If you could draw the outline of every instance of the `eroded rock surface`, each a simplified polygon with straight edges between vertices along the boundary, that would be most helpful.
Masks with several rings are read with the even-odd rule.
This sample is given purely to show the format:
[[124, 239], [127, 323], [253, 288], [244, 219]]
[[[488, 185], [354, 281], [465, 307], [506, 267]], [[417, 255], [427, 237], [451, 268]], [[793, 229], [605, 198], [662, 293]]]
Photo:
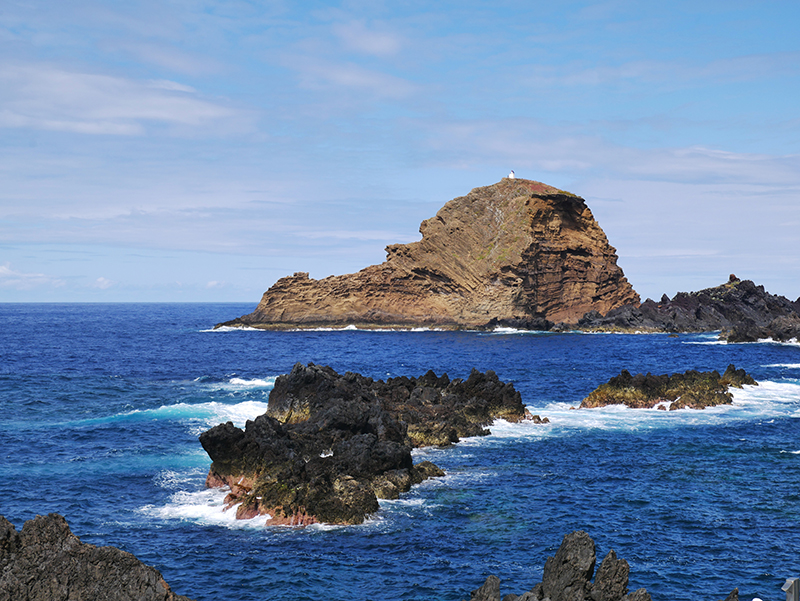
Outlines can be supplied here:
[[387, 261], [355, 273], [316, 280], [301, 272], [278, 280], [265, 294], [253, 313], [220, 325], [277, 328], [356, 325], [369, 327], [424, 326], [477, 328], [504, 325], [533, 329], [548, 329], [556, 322], [574, 322], [592, 309], [601, 313], [629, 304], [638, 304], [639, 298], [618, 266], [616, 252], [581, 197], [531, 180], [506, 178], [496, 184], [473, 189], [468, 195], [448, 201], [435, 217], [422, 222], [420, 242], [387, 246]]
[[37, 516], [25, 523], [20, 534], [4, 517], [0, 516], [0, 601], [65, 601], [80, 600], [105, 601], [191, 601], [186, 597], [173, 593], [158, 571], [142, 563], [131, 554], [110, 546], [99, 547], [81, 542], [70, 530], [66, 520], [60, 515], [52, 513], [46, 516]]
[[745, 384], [757, 386], [757, 382], [742, 369], [737, 369], [730, 364], [722, 376], [717, 371], [703, 372], [690, 370], [682, 374], [663, 375], [639, 374], [632, 376], [626, 369], [596, 389], [582, 401], [580, 408], [591, 408], [619, 404], [623, 404], [632, 408], [652, 408], [657, 406], [664, 409], [674, 410], [686, 408], [697, 409], [732, 403], [732, 395], [729, 391], [730, 387], [741, 388]]
[[228, 421], [202, 434], [199, 440], [213, 461], [206, 483], [210, 486], [228, 486], [232, 489], [227, 500], [230, 506], [237, 505], [237, 517], [248, 518], [269, 513], [270, 524], [359, 523], [378, 509], [378, 498], [395, 498], [426, 478], [444, 474], [429, 461], [414, 465], [410, 454], [413, 447], [451, 444], [464, 437], [488, 434], [487, 426], [499, 418], [517, 422], [527, 417], [520, 396], [511, 383], [502, 383], [493, 371], [482, 373], [473, 369], [467, 380], [450, 380], [446, 374], [439, 377], [431, 371], [418, 378], [400, 377], [377, 381], [351, 372], [341, 375], [329, 367], [296, 364], [290, 374], [279, 376], [270, 395], [267, 413], [247, 422], [243, 431]]

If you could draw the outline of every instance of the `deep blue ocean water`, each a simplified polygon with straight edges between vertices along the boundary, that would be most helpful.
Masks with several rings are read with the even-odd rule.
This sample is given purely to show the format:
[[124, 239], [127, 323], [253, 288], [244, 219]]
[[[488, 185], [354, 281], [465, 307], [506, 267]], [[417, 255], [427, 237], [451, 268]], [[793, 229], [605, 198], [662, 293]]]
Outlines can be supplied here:
[[[800, 345], [764, 343], [729, 345], [717, 343], [715, 335], [610, 335], [522, 333], [317, 331], [311, 332], [210, 331], [214, 324], [250, 312], [254, 304], [0, 304], [0, 512], [19, 528], [35, 514], [62, 513], [83, 542], [120, 547], [159, 569], [175, 591], [199, 600], [463, 600], [492, 573], [502, 578], [502, 592], [523, 593], [540, 580], [544, 562], [570, 530], [584, 529], [595, 539], [600, 559], [612, 548], [631, 564], [631, 590], [645, 586], [656, 601], [716, 601], [738, 586], [743, 599], [779, 600], [784, 578], [800, 576]], [[471, 368], [492, 369], [516, 386], [531, 411], [551, 419], [550, 425], [496, 423], [490, 437], [470, 439], [452, 447], [415, 452], [441, 466], [449, 475], [419, 486], [396, 501], [381, 501], [381, 511], [364, 525], [348, 527], [266, 528], [263, 519], [237, 521], [222, 511], [223, 492], [203, 489], [209, 462], [196, 437], [208, 427], [230, 420], [239, 425], [265, 411], [273, 380], [297, 362], [316, 362], [378, 378], [436, 372], [466, 378]], [[590, 391], [621, 371], [667, 373], [692, 369], [723, 371], [729, 363], [747, 369], [761, 384], [734, 393], [734, 405], [703, 411], [572, 410]]]

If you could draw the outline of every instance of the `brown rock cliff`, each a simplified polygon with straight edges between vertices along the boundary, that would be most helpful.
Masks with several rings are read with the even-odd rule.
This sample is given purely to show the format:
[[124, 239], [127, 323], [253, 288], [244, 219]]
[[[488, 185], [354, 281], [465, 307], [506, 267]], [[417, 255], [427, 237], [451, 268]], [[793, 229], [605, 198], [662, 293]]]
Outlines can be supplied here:
[[355, 273], [315, 280], [300, 272], [280, 279], [265, 293], [255, 312], [221, 325], [249, 326], [271, 328], [359, 325], [369, 327], [426, 326], [479, 328], [499, 324], [533, 327], [546, 321], [574, 323], [588, 311], [605, 312], [640, 300], [616, 263], [618, 256], [582, 198], [539, 182], [505, 178], [496, 184], [476, 189], [445, 204], [435, 217], [421, 222], [421, 241], [387, 246], [387, 261]]

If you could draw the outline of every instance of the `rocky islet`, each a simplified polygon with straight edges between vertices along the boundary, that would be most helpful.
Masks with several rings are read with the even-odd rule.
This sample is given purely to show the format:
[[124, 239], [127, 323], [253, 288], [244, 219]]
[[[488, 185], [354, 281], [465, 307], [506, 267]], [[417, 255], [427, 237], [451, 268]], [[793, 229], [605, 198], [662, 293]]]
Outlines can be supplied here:
[[509, 326], [530, 329], [548, 329], [558, 322], [573, 323], [592, 309], [604, 314], [612, 309], [639, 302], [639, 297], [617, 265], [617, 254], [581, 197], [532, 180], [506, 178], [495, 184], [474, 189], [465, 196], [448, 201], [435, 216], [420, 224], [421, 241], [387, 246], [387, 260], [354, 273], [315, 280], [302, 271], [278, 280], [264, 295], [254, 312], [217, 326], [243, 326], [273, 329], [324, 326], [482, 328]]
[[526, 413], [519, 394], [510, 383], [501, 382], [493, 371], [482, 373], [473, 369], [468, 378], [451, 380], [445, 373], [441, 377], [430, 371], [418, 378], [398, 377], [381, 381], [350, 372], [340, 375], [329, 367], [297, 363], [289, 374], [279, 376], [270, 394], [267, 413], [247, 422], [243, 431], [228, 421], [202, 433], [199, 440], [212, 460], [206, 484], [212, 487], [229, 486], [228, 507], [236, 506], [237, 518], [250, 518], [267, 514], [271, 525], [301, 525], [313, 523], [358, 524], [378, 509], [378, 498], [392, 499], [427, 478], [444, 475], [442, 471], [429, 461], [414, 465], [410, 451], [415, 447], [452, 444], [465, 437], [489, 434], [486, 428], [496, 419], [538, 421]]

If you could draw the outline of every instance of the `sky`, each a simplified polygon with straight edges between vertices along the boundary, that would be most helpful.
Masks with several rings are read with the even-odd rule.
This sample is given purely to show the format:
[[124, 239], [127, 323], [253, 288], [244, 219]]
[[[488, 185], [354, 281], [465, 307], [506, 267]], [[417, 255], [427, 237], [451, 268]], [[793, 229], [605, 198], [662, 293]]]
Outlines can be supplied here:
[[182, 0], [72, 1], [0, 0], [0, 302], [254, 302], [279, 278], [303, 270], [315, 278], [354, 272], [385, 259], [385, 245], [419, 240], [418, 226], [449, 200], [498, 181], [513, 169], [519, 177], [545, 182], [583, 197], [617, 252], [620, 266], [643, 300], [722, 284], [732, 272], [794, 301], [800, 293], [800, 1], [585, 2], [495, 1], [318, 2]]

